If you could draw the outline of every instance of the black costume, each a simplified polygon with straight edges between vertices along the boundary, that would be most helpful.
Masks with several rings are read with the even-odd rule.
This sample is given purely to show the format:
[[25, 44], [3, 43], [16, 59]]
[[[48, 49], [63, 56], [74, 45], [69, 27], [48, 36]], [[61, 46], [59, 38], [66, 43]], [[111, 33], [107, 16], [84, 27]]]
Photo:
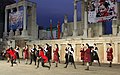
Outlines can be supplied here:
[[16, 48], [15, 52], [16, 50], [16, 55], [19, 62], [20, 63], [19, 51], [19, 48]]
[[68, 62], [68, 49], [66, 47], [65, 52], [65, 64], [69, 63]]
[[51, 58], [52, 60], [51, 49], [52, 49], [51, 46], [50, 47], [47, 43], [46, 46], [47, 44], [47, 48], [44, 49], [45, 55], [47, 56], [50, 67], [51, 65]]
[[93, 49], [91, 52], [91, 66], [93, 61], [94, 63], [94, 60], [97, 60], [99, 64], [100, 67], [100, 63], [97, 51], [98, 51], [98, 48], [96, 46], [94, 51]]
[[73, 55], [74, 51], [70, 43], [71, 48], [70, 46], [68, 49], [68, 61], [66, 62], [66, 66], [63, 68], [67, 68], [67, 67], [70, 61], [72, 64], [73, 64], [75, 69], [76, 69], [76, 68]]
[[32, 50], [31, 48], [30, 54], [31, 58], [30, 56], [30, 64], [32, 64], [32, 60], [34, 60], [36, 66], [36, 60], [37, 56], [36, 55], [37, 50], [38, 49], [34, 48]]

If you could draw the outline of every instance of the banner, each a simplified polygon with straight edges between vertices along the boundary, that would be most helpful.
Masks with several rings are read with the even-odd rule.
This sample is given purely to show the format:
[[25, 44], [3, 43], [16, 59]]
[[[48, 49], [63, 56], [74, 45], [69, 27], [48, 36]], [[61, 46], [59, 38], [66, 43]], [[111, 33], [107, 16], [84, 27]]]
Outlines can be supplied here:
[[91, 23], [102, 22], [106, 20], [116, 20], [117, 16], [117, 1], [115, 0], [91, 0], [88, 4], [88, 22]]
[[13, 29], [11, 30], [17, 29], [21, 29], [23, 26], [23, 11], [22, 10], [20, 11], [9, 13], [9, 28], [10, 30]]

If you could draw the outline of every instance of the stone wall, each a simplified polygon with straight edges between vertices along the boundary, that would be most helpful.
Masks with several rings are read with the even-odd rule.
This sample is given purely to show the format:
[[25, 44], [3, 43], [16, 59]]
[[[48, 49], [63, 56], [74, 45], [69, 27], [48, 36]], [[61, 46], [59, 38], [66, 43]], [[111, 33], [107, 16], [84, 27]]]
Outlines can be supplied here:
[[65, 58], [65, 50], [67, 43], [71, 43], [75, 51], [74, 53], [75, 61], [78, 61], [76, 62], [80, 61], [80, 52], [81, 44], [86, 43], [91, 44], [89, 45], [94, 45], [92, 44], [96, 43], [99, 50], [98, 52], [100, 60], [100, 62], [105, 63], [107, 63], [106, 55], [107, 45], [108, 43], [112, 43], [113, 49], [113, 57], [114, 55], [113, 63], [120, 63], [120, 37], [101, 37], [97, 38], [98, 37], [94, 38], [82, 39], [78, 38], [74, 39], [74, 38], [65, 39], [55, 40], [39, 40], [28, 42], [26, 43], [29, 45], [35, 44], [38, 45], [44, 46], [46, 42], [47, 43], [49, 44], [53, 46], [51, 47], [54, 48], [54, 44], [56, 43], [59, 44], [60, 52], [59, 50], [60, 56], [61, 61], [64, 61], [65, 60], [64, 56]]

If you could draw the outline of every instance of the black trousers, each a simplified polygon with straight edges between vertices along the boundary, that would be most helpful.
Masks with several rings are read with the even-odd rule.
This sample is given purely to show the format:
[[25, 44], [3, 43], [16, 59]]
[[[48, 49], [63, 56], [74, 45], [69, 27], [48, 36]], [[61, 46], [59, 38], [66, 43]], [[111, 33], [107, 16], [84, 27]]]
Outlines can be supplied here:
[[16, 55], [19, 62], [20, 64], [20, 59], [19, 54], [20, 53], [16, 52]]
[[11, 57], [11, 66], [13, 66], [13, 57]]
[[14, 63], [17, 64], [16, 60], [14, 60], [12, 56], [10, 57], [11, 61], [11, 65], [12, 67]]
[[75, 69], [76, 69], [76, 67], [73, 56], [69, 56], [69, 58], [67, 62], [66, 63], [65, 69], [66, 67], [67, 69], [67, 67], [70, 61], [72, 64], [73, 64]]
[[44, 60], [40, 57], [38, 60], [37, 68], [38, 66], [39, 68], [39, 64], [41, 61], [41, 66], [43, 67], [50, 68], [50, 66], [45, 65]]
[[31, 53], [30, 64], [32, 64], [33, 59], [35, 63], [36, 66], [36, 61], [37, 57], [33, 54], [33, 56]]

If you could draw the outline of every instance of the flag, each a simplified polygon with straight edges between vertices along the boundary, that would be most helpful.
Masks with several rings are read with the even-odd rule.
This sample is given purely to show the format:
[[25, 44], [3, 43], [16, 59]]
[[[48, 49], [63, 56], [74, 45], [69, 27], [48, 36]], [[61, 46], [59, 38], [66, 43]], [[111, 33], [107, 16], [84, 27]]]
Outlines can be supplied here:
[[57, 24], [58, 32], [58, 39], [60, 39], [60, 21], [58, 21], [58, 26]]

